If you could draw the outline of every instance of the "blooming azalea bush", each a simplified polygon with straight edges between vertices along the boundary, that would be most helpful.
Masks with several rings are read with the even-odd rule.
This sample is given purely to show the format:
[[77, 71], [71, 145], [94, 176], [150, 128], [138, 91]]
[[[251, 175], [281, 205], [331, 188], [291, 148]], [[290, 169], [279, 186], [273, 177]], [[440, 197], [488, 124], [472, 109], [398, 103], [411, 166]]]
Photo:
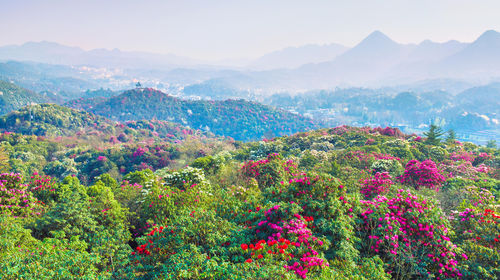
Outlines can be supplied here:
[[392, 176], [390, 176], [388, 172], [381, 173], [377, 172], [374, 176], [364, 180], [363, 185], [361, 189], [361, 193], [366, 197], [364, 198], [370, 199], [379, 195], [387, 193], [389, 189], [394, 183], [392, 180]]
[[[230, 233], [237, 231], [237, 226], [233, 223], [218, 217], [215, 211], [198, 208], [192, 208], [179, 211], [168, 223], [156, 224], [150, 224], [145, 234], [137, 239], [138, 245], [130, 255], [132, 264], [127, 270], [135, 277], [142, 277], [146, 279], [157, 277], [177, 279], [182, 278], [194, 279], [206, 274], [210, 266], [217, 265], [215, 260], [229, 254], [230, 246]], [[204, 279], [211, 278], [205, 275]]]
[[181, 170], [172, 172], [165, 169], [163, 169], [156, 171], [156, 175], [163, 179], [165, 184], [173, 187], [183, 189], [187, 186], [192, 186], [193, 184], [198, 185], [208, 185], [206, 180], [205, 175], [202, 169], [189, 166]]
[[481, 177], [485, 177], [483, 176], [491, 170], [489, 168], [483, 164], [474, 167], [470, 161], [444, 161], [440, 163], [439, 167], [442, 173], [448, 178], [459, 177], [475, 180]]
[[404, 171], [404, 169], [400, 162], [400, 159], [385, 159], [381, 158], [373, 163], [370, 167], [371, 168], [373, 173], [381, 172], [388, 172], [391, 176], [396, 177], [402, 175]]
[[450, 237], [452, 233], [448, 222], [433, 202], [422, 198], [407, 190], [399, 189], [393, 197], [379, 196], [371, 201], [361, 201], [365, 209], [360, 215], [363, 222], [360, 226], [360, 233], [364, 241], [363, 246], [370, 253], [381, 257], [386, 265], [386, 270], [397, 279], [424, 278], [449, 278], [460, 277], [462, 274], [457, 263], [464, 258], [458, 254], [457, 246], [451, 242]]
[[492, 159], [493, 157], [493, 156], [485, 152], [482, 152], [477, 155], [472, 163], [476, 166], [485, 163], [487, 161]]
[[242, 243], [241, 248], [247, 255], [245, 262], [261, 264], [262, 263], [272, 263], [283, 266], [287, 271], [292, 271], [298, 276], [305, 279], [308, 274], [318, 274], [324, 268], [329, 266], [328, 262], [322, 257], [322, 251], [328, 248], [326, 241], [317, 238], [309, 227], [312, 226], [313, 219], [309, 217], [303, 217], [297, 213], [301, 210], [300, 206], [293, 204], [284, 205], [282, 204], [277, 204], [265, 211], [258, 211], [261, 217], [254, 228], [254, 238], [257, 242], [248, 244]]
[[400, 179], [401, 183], [412, 186], [418, 189], [421, 187], [426, 187], [430, 189], [438, 190], [441, 185], [445, 180], [445, 178], [440, 172], [437, 168], [435, 162], [431, 160], [427, 160], [420, 162], [417, 160], [411, 160], [406, 164], [404, 173]]
[[40, 215], [41, 205], [33, 196], [32, 192], [28, 188], [28, 184], [24, 184], [22, 176], [20, 174], [12, 173], [4, 173], [0, 175], [0, 214], [8, 214], [14, 216], [25, 216]]
[[290, 160], [284, 161], [279, 154], [269, 154], [266, 159], [261, 160], [257, 161], [252, 161], [245, 162], [241, 169], [242, 174], [247, 177], [256, 179], [261, 189], [269, 187], [276, 186], [280, 181], [287, 180], [295, 174], [297, 166], [294, 162]]
[[451, 214], [451, 219], [457, 235], [455, 240], [462, 250], [465, 260], [463, 264], [463, 273], [466, 278], [477, 279], [497, 279], [500, 274], [499, 264], [500, 260], [500, 217], [498, 201], [488, 190], [473, 186], [466, 188], [466, 197], [457, 211]]
[[47, 175], [41, 175], [36, 172], [31, 176], [31, 180], [29, 182], [28, 188], [41, 205], [45, 205], [56, 200], [57, 199], [56, 192], [58, 185], [55, 179]]
[[456, 151], [453, 151], [449, 156], [450, 159], [454, 161], [467, 161], [472, 163], [474, 160], [474, 155], [472, 152], [468, 152], [464, 150], [460, 150]]

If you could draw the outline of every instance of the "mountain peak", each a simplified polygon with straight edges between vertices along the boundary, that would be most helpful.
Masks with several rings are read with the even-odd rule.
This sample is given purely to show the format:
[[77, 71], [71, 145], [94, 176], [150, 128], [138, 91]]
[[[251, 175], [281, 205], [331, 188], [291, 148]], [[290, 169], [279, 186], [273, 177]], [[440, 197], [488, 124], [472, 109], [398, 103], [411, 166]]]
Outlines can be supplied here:
[[386, 41], [395, 42], [391, 39], [386, 35], [380, 31], [378, 29], [367, 36], [363, 41]]
[[360, 42], [357, 46], [378, 47], [385, 47], [397, 45], [399, 44], [395, 42], [386, 35], [380, 31], [377, 30], [373, 32]]
[[500, 41], [500, 33], [494, 30], [488, 30], [484, 32], [475, 42], [483, 42], [487, 43]]

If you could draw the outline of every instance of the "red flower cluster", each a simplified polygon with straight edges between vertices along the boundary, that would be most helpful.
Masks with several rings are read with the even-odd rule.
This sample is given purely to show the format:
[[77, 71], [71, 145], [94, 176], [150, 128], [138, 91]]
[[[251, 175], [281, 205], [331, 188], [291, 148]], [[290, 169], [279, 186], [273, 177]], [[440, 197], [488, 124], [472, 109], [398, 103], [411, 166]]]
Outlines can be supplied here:
[[240, 246], [243, 251], [250, 250], [250, 258], [246, 262], [252, 263], [252, 258], [263, 259], [265, 254], [274, 255], [283, 255], [282, 259], [289, 260], [294, 255], [286, 252], [290, 245], [294, 245], [298, 247], [300, 246], [300, 244], [291, 242], [287, 239], [281, 238], [278, 241], [276, 240], [269, 241], [261, 240], [253, 244], [248, 245], [246, 244], [241, 244]]

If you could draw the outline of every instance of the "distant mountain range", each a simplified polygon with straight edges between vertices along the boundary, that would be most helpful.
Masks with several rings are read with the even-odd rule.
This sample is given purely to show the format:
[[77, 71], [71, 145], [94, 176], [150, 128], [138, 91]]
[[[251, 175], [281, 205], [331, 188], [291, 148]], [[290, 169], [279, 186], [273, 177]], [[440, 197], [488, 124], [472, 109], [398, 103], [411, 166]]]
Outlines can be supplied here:
[[105, 49], [97, 49], [86, 51], [77, 47], [71, 47], [52, 42], [43, 41], [41, 42], [28, 42], [22, 45], [12, 45], [0, 47], [0, 60], [10, 60], [27, 61], [65, 65], [88, 65], [96, 67], [109, 67], [150, 69], [180, 66], [185, 66], [194, 65], [201, 62], [189, 58], [168, 54], [158, 54], [143, 52], [132, 52], [122, 51], [118, 49], [109, 50]]
[[500, 79], [500, 33], [490, 30], [481, 35], [478, 39], [471, 43], [464, 43], [453, 41], [438, 43], [426, 40], [419, 44], [400, 44], [394, 41], [381, 32], [375, 31], [354, 47], [343, 52], [331, 60], [318, 63], [309, 63], [295, 69], [284, 69], [269, 71], [239, 73], [221, 78], [217, 78], [217, 83], [229, 87], [240, 89], [245, 89], [254, 87], [279, 91], [280, 89], [300, 91], [325, 88], [358, 86], [373, 87], [393, 86], [428, 80], [449, 79], [459, 80], [463, 82], [486, 83]]
[[246, 66], [256, 70], [269, 70], [283, 68], [296, 68], [309, 63], [318, 63], [332, 60], [349, 49], [350, 48], [338, 44], [318, 45], [310, 44], [305, 46], [295, 47], [290, 47], [269, 53], [253, 61]]
[[241, 90], [263, 90], [269, 92], [286, 90], [297, 91], [325, 88], [358, 86], [373, 87], [391, 86], [414, 83], [427, 80], [457, 80], [477, 85], [500, 80], [500, 33], [489, 29], [471, 43], [452, 41], [439, 43], [426, 40], [418, 44], [401, 44], [394, 41], [380, 31], [373, 32], [354, 47], [348, 48], [337, 44], [321, 45], [309, 45], [287, 48], [267, 54], [248, 63], [237, 67], [210, 65], [210, 63], [173, 55], [165, 55], [140, 52], [127, 52], [116, 49], [112, 50], [99, 49], [87, 51], [81, 49], [48, 42], [31, 42], [18, 46], [8, 46], [0, 47], [0, 60], [30, 61], [66, 65], [86, 65], [100, 67], [127, 69], [144, 69], [134, 73], [147, 78], [152, 76], [162, 82], [189, 85], [200, 83], [210, 83], [214, 80], [223, 87]]

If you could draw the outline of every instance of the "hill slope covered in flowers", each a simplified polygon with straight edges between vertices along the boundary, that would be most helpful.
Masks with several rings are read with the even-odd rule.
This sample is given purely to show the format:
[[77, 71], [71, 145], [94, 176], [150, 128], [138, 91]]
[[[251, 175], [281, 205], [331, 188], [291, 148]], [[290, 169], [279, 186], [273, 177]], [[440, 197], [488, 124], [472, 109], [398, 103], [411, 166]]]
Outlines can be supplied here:
[[[187, 138], [176, 144], [177, 159], [184, 158], [187, 165], [170, 166], [119, 173], [97, 174], [104, 170], [83, 169], [62, 179], [47, 176], [42, 165], [29, 169], [0, 175], [0, 275], [2, 279], [113, 279], [446, 279], [498, 279], [500, 273], [499, 178], [500, 153], [498, 149], [478, 146], [469, 143], [429, 141], [422, 137], [405, 135], [394, 129], [337, 127], [245, 144], [213, 139], [195, 145]], [[0, 139], [8, 162], [23, 160], [23, 151], [47, 153], [59, 145], [52, 140], [9, 134]], [[88, 172], [97, 172], [85, 183], [78, 179]]]
[[194, 129], [208, 130], [217, 135], [228, 136], [240, 141], [258, 140], [265, 137], [270, 138], [276, 136], [290, 135], [297, 132], [311, 130], [319, 127], [312, 120], [286, 111], [257, 103], [243, 100], [230, 100], [220, 101], [184, 100], [173, 97], [160, 91], [149, 88], [127, 90], [121, 94], [102, 101], [97, 99], [87, 100], [83, 99], [70, 102], [65, 104], [74, 108], [83, 109], [108, 118], [112, 120], [124, 121], [148, 119], [166, 120], [188, 126]]

